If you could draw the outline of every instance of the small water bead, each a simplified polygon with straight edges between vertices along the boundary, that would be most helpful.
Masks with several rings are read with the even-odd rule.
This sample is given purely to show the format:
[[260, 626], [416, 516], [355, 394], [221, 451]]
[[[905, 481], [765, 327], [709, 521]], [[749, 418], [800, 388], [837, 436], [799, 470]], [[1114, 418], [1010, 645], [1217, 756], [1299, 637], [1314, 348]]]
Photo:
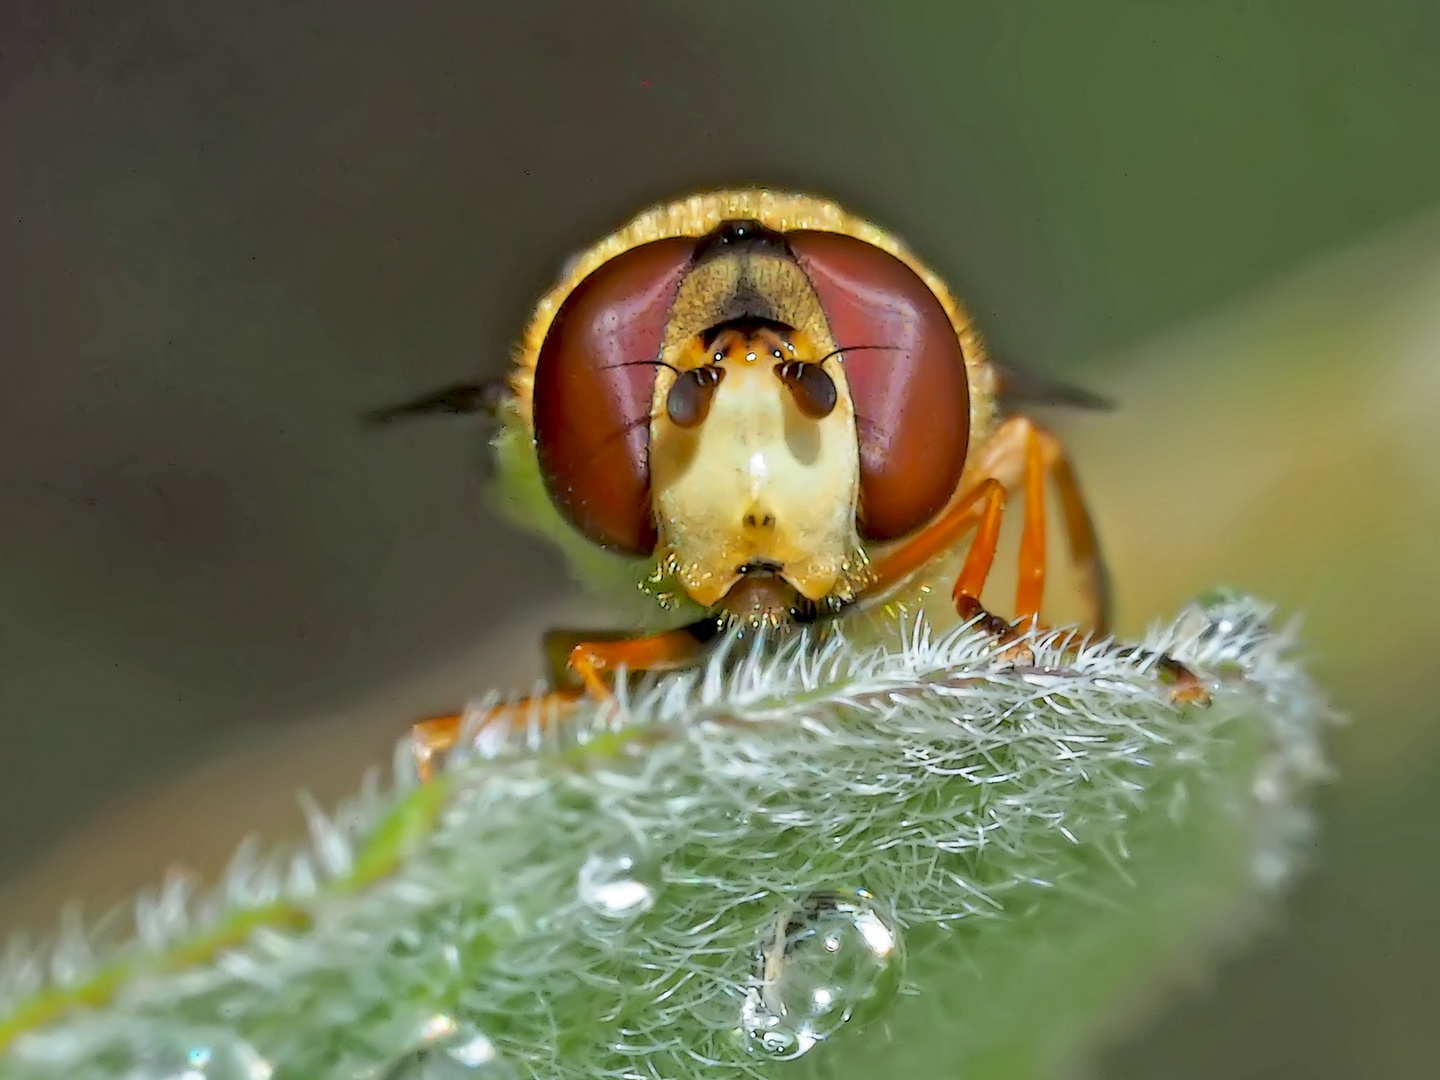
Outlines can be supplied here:
[[515, 1074], [502, 1059], [492, 1041], [473, 1025], [444, 1013], [437, 1013], [422, 1021], [415, 1047], [382, 1073], [384, 1080], [512, 1080]]
[[274, 1072], [273, 1066], [249, 1044], [241, 1040], [207, 1039], [159, 1048], [152, 1046], [136, 1056], [134, 1065], [126, 1075], [128, 1080], [270, 1080]]
[[577, 882], [577, 891], [580, 901], [597, 913], [613, 920], [628, 920], [651, 910], [655, 903], [660, 884], [659, 868], [636, 853], [628, 851], [604, 851], [591, 854], [580, 869]]
[[755, 982], [742, 1005], [742, 1027], [752, 1049], [783, 1059], [801, 1056], [849, 1022], [862, 1023], [878, 1014], [896, 995], [904, 969], [903, 941], [897, 928], [878, 913], [874, 897], [863, 890], [815, 893], [801, 903], [781, 910], [757, 954]]

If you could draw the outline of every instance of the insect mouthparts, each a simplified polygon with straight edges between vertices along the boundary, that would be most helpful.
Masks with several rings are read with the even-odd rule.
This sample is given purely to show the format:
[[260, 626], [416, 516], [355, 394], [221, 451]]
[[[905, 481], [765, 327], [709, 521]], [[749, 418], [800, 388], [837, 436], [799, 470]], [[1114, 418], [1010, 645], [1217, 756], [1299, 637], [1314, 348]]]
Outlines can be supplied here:
[[746, 564], [739, 569], [740, 577], [716, 606], [716, 613], [727, 622], [754, 627], [765, 626], [777, 627], [788, 621], [795, 621], [795, 609], [800, 597], [794, 588], [779, 575], [780, 565], [767, 561]]

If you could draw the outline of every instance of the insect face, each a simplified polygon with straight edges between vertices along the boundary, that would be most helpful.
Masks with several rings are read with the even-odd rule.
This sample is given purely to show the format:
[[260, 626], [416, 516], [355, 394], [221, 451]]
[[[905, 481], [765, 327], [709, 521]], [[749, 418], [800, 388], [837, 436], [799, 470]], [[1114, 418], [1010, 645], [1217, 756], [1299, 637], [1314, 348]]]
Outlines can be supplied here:
[[729, 216], [723, 197], [693, 212], [640, 220], [557, 298], [553, 318], [541, 312], [534, 359], [514, 385], [522, 410], [529, 403], [538, 470], [554, 505], [576, 530], [604, 549], [651, 560], [658, 574], [703, 609], [754, 619], [775, 620], [797, 609], [834, 610], [868, 582], [867, 546], [898, 540], [934, 519], [957, 488], [971, 432], [970, 382], [961, 338], [968, 328], [916, 269], [883, 247], [834, 227], [827, 203], [798, 202], [778, 216], [766, 203], [767, 193], [741, 192], [728, 198], [760, 216]]
[[839, 359], [790, 326], [740, 323], [709, 330], [674, 351], [674, 371], [663, 368], [657, 378], [651, 432], [651, 482], [662, 556], [686, 593], [705, 608], [720, 604], [743, 577], [766, 581], [764, 594], [752, 582], [727, 609], [733, 614], [776, 614], [793, 606], [796, 595], [812, 602], [850, 591], [849, 578], [864, 566], [854, 520], [859, 481], [858, 452], [853, 412]]
[[[855, 523], [859, 484], [859, 456], [854, 415], [842, 365], [812, 286], [779, 237], [748, 224], [725, 227], [698, 247], [696, 262], [678, 290], [667, 326], [655, 383], [650, 430], [651, 498], [659, 533], [659, 556], [689, 597], [708, 609], [720, 604], [732, 614], [768, 620], [790, 609], [797, 598], [816, 601], [851, 594], [851, 577], [864, 567]], [[730, 593], [743, 578], [748, 585], [731, 599]]]

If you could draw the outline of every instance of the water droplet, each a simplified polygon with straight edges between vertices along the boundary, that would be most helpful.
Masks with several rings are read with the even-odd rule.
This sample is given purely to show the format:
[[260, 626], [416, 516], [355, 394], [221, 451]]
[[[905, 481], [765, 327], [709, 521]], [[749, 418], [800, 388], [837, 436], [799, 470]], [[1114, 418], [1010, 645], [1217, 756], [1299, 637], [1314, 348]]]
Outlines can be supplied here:
[[509, 1080], [515, 1075], [500, 1057], [494, 1043], [473, 1025], [444, 1013], [437, 1013], [424, 1020], [420, 1027], [415, 1047], [383, 1074], [385, 1080]]
[[158, 1048], [152, 1044], [142, 1053], [136, 1055], [135, 1066], [129, 1075], [147, 1080], [272, 1080], [273, 1066], [244, 1040], [217, 1038], [213, 1039], [197, 1039], [181, 1044]]
[[801, 1056], [850, 1021], [863, 1022], [877, 1015], [896, 994], [904, 968], [903, 941], [897, 928], [877, 912], [874, 897], [863, 890], [815, 893], [799, 904], [780, 911], [757, 956], [756, 977], [742, 1007], [742, 1026], [752, 1048], [781, 1059]]
[[659, 871], [635, 853], [610, 851], [590, 854], [578, 873], [577, 890], [580, 900], [594, 911], [610, 919], [624, 920], [633, 918], [650, 910], [654, 905], [659, 889]]

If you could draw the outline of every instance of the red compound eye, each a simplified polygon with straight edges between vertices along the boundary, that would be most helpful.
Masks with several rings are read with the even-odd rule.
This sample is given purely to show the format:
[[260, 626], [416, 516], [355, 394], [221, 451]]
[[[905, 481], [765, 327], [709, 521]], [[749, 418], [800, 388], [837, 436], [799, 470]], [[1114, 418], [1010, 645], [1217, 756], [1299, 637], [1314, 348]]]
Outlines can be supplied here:
[[860, 533], [867, 540], [881, 542], [900, 538], [934, 518], [955, 492], [964, 466], [969, 434], [968, 383], [959, 339], [941, 303], [922, 279], [901, 260], [867, 242], [839, 233], [797, 230], [784, 236], [817, 293], [838, 348], [871, 347], [842, 354], [844, 369], [855, 409], [860, 450]]
[[658, 359], [669, 311], [695, 248], [694, 239], [675, 238], [657, 241], [628, 250], [591, 272], [565, 299], [549, 330], [536, 362], [533, 405], [535, 439], [541, 473], [552, 500], [569, 521], [587, 537], [605, 547], [635, 555], [650, 555], [657, 539], [651, 511], [648, 451], [650, 414]]

